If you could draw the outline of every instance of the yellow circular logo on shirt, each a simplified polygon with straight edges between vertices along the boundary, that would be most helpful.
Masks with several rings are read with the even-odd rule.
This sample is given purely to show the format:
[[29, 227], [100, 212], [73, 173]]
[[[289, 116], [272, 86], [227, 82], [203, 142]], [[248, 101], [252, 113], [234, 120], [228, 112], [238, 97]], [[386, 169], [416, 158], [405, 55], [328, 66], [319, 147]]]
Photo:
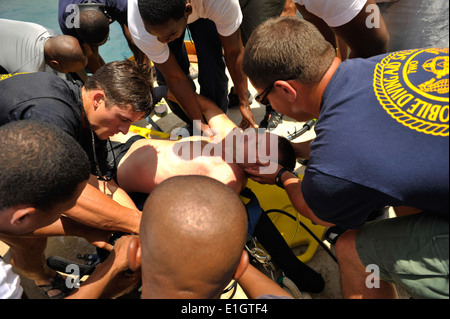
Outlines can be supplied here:
[[449, 136], [449, 48], [433, 48], [431, 49], [420, 49], [395, 52], [386, 56], [375, 68], [374, 81], [374, 90], [378, 100], [390, 116], [403, 125], [419, 132], [439, 136]]

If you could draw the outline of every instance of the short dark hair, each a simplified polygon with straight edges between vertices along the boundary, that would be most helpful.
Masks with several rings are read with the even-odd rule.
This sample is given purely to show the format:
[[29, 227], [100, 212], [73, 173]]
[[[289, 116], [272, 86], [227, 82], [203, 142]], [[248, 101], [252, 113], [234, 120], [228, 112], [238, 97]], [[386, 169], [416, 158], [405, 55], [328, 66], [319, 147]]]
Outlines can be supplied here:
[[153, 94], [153, 88], [151, 78], [150, 68], [145, 65], [141, 65], [133, 61], [127, 60], [117, 61], [107, 63], [98, 70], [86, 81], [85, 88], [88, 92], [90, 90], [101, 89], [105, 92], [107, 107], [112, 104], [125, 109], [130, 104], [135, 112], [144, 112], [146, 116], [150, 114], [154, 107]]
[[34, 120], [19, 120], [0, 126], [0, 210], [23, 204], [32, 205], [37, 209], [45, 211], [71, 199], [80, 183], [88, 180], [90, 172], [89, 162], [86, 154], [79, 144], [70, 135], [54, 125]]
[[102, 12], [94, 10], [86, 10], [79, 12], [80, 24], [79, 28], [76, 28], [77, 35], [79, 36], [82, 41], [88, 44], [96, 45], [103, 44], [106, 40], [109, 34], [109, 20]]
[[297, 80], [304, 84], [314, 84], [320, 81], [336, 57], [336, 52], [332, 45], [326, 41], [317, 28], [313, 25], [305, 20], [294, 17], [280, 17], [278, 18], [271, 18], [263, 23], [253, 32], [246, 45], [242, 64], [244, 72], [254, 84], [261, 87], [265, 87], [277, 80]]
[[187, 1], [185, 0], [138, 0], [138, 6], [140, 14], [143, 20], [147, 23], [151, 25], [159, 25], [167, 22], [171, 19], [177, 20], [181, 19], [184, 15]]

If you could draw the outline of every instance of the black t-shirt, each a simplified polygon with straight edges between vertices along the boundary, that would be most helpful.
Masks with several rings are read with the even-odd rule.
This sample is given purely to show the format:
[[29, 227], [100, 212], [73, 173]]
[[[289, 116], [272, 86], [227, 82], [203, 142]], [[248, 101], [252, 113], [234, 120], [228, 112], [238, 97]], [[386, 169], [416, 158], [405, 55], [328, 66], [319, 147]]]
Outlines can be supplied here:
[[[17, 74], [0, 81], [0, 126], [18, 120], [39, 120], [51, 123], [65, 131], [77, 141], [87, 153], [91, 163], [91, 170], [92, 174], [97, 175], [96, 165], [93, 155], [92, 140], [90, 130], [82, 128], [81, 114], [82, 110], [81, 91], [80, 86], [75, 83], [60, 78], [52, 74], [44, 72]], [[106, 141], [99, 140], [94, 134], [97, 158], [101, 170], [104, 175], [112, 165], [107, 162], [107, 146]]]

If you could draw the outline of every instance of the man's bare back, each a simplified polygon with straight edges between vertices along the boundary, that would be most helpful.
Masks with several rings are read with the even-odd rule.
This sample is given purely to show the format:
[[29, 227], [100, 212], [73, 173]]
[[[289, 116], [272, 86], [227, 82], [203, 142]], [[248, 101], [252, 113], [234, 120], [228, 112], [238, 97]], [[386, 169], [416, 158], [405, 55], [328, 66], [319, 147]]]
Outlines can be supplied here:
[[163, 181], [173, 176], [186, 175], [199, 175], [211, 177], [231, 187], [235, 192], [239, 193], [245, 186], [247, 182], [247, 178], [243, 170], [236, 163], [226, 163], [221, 156], [210, 156], [209, 142], [199, 137], [185, 138], [179, 141], [160, 139], [141, 139], [134, 142], [119, 163], [117, 176], [119, 185], [127, 192], [132, 192], [151, 193], [152, 190]]

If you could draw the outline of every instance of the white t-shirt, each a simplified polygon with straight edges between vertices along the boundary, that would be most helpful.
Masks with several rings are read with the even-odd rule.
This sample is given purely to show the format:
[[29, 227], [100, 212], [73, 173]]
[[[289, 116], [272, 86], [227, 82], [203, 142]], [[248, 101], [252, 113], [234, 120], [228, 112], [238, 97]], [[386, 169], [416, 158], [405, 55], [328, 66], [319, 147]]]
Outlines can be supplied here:
[[0, 299], [21, 299], [23, 293], [23, 289], [20, 283], [20, 278], [17, 274], [13, 272], [11, 265], [4, 262], [2, 258], [0, 258]]
[[358, 15], [361, 10], [364, 6], [368, 0], [293, 0], [293, 2], [304, 6], [308, 11], [322, 19], [331, 27], [338, 27], [343, 25], [349, 22]]
[[34, 23], [25, 22], [6, 19], [0, 19], [0, 37], [1, 41], [0, 50], [0, 65], [10, 73], [25, 72], [32, 72], [45, 71], [45, 66], [44, 47], [45, 43], [49, 38], [57, 36], [57, 32]]
[[[221, 36], [231, 36], [239, 27], [243, 18], [240, 6], [238, 0], [191, 0], [193, 11], [188, 20], [188, 24], [194, 22], [200, 18], [204, 18], [212, 20], [215, 24], [218, 32]], [[128, 27], [135, 43], [148, 57], [152, 61], [159, 64], [166, 62], [169, 56], [169, 50], [168, 45], [160, 42], [157, 38], [146, 31], [138, 8], [137, 0], [128, 0]]]

